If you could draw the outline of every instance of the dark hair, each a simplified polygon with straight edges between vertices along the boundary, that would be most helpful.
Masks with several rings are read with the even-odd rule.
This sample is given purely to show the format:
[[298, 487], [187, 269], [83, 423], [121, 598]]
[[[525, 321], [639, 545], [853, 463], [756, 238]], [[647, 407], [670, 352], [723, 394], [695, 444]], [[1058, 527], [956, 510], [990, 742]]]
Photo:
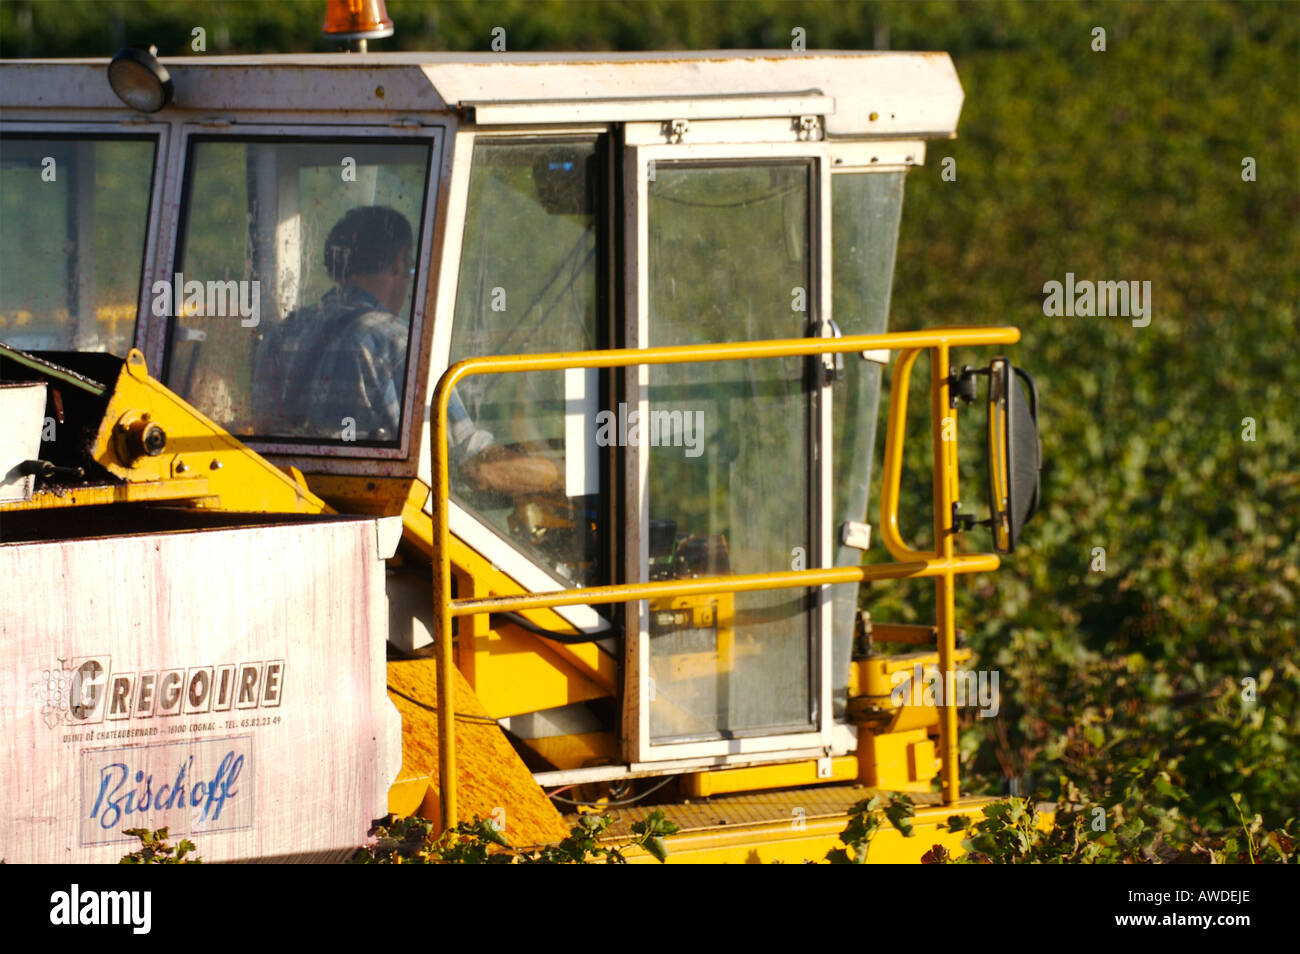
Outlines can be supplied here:
[[331, 279], [342, 285], [349, 277], [375, 274], [389, 267], [400, 252], [413, 246], [412, 230], [404, 216], [391, 208], [380, 206], [367, 206], [350, 209], [330, 231], [325, 243], [324, 264]]

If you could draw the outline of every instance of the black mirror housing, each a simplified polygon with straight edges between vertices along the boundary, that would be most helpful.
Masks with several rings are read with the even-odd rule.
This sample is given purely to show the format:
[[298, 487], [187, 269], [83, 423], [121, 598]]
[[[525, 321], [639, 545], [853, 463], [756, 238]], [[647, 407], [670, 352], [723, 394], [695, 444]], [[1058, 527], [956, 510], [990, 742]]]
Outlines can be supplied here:
[[1027, 520], [1038, 510], [1040, 500], [1041, 444], [1038, 433], [1038, 405], [1037, 390], [1032, 378], [1022, 369], [1016, 368], [1005, 357], [996, 357], [989, 367], [988, 437], [988, 482], [990, 517], [995, 551], [1002, 553], [1012, 553]]

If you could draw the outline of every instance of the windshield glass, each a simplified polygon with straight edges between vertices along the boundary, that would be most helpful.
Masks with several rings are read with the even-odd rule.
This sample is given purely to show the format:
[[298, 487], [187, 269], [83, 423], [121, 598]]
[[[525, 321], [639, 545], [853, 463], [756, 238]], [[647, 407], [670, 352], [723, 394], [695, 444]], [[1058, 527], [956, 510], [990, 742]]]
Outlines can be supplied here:
[[394, 446], [400, 438], [417, 263], [431, 140], [235, 140], [212, 137], [192, 141], [175, 272], [166, 293], [154, 300], [155, 315], [172, 317], [165, 379], [168, 386], [234, 434], [287, 443]]
[[0, 316], [0, 341], [25, 350], [71, 350], [109, 352], [124, 357], [133, 342], [143, 269], [156, 145], [155, 137], [43, 136], [17, 134], [0, 137]]

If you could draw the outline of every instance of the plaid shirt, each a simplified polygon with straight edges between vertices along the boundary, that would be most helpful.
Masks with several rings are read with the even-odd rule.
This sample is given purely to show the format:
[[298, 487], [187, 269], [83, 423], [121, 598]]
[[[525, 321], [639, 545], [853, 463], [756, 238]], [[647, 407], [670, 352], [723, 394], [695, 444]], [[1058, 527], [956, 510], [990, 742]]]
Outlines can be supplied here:
[[400, 437], [401, 395], [405, 376], [408, 327], [369, 293], [351, 285], [328, 292], [317, 305], [298, 309], [266, 334], [256, 350], [253, 372], [259, 432], [268, 437], [305, 437], [337, 441], [347, 435], [347, 419], [354, 421], [356, 441], [394, 441]]

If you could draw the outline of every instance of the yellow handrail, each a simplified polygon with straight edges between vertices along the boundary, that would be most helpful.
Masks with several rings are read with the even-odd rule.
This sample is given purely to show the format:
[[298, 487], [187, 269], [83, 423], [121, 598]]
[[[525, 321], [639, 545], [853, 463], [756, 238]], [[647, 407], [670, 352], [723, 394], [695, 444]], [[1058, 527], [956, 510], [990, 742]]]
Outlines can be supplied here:
[[930, 559], [919, 561], [741, 575], [693, 578], [655, 583], [614, 585], [531, 594], [452, 601], [451, 616], [458, 617], [483, 613], [514, 612], [571, 605], [592, 605], [634, 601], [670, 596], [696, 595], [723, 592], [744, 592], [860, 582], [871, 580], [932, 577], [946, 572], [961, 573], [985, 572], [997, 569], [998, 559], [995, 554], [955, 555], [950, 561]]
[[923, 349], [906, 349], [900, 355], [895, 365], [891, 386], [888, 424], [880, 498], [881, 514], [880, 529], [882, 541], [894, 559], [903, 562], [933, 560], [937, 556], [936, 552], [915, 550], [904, 542], [898, 527], [898, 510], [903, 444], [905, 437], [908, 395], [912, 366]]
[[[1018, 329], [1007, 327], [947, 328], [834, 338], [808, 338], [548, 354], [474, 357], [455, 363], [442, 374], [434, 393], [431, 437], [432, 483], [434, 636], [437, 653], [440, 794], [444, 829], [456, 825], [456, 815], [452, 617], [496, 611], [617, 602], [696, 593], [754, 591], [906, 577], [936, 578], [940, 666], [949, 669], [955, 648], [953, 615], [953, 578], [957, 573], [990, 572], [1000, 564], [996, 554], [954, 555], [949, 527], [956, 475], [956, 440], [941, 440], [942, 418], [948, 402], [948, 352], [950, 347], [1007, 344], [1019, 341]], [[450, 483], [447, 414], [453, 388], [466, 377], [484, 374], [692, 363], [845, 353], [881, 349], [906, 351], [895, 373], [882, 493], [882, 522], [888, 548], [898, 563], [583, 588], [520, 596], [454, 601], [451, 596], [449, 507]], [[913, 551], [902, 542], [897, 523], [898, 485], [901, 473], [902, 436], [907, 384], [919, 349], [931, 349], [936, 552]], [[946, 698], [941, 723], [942, 772], [945, 800], [950, 803], [959, 797], [956, 763], [956, 710]], [[893, 403], [902, 394], [901, 412]]]

